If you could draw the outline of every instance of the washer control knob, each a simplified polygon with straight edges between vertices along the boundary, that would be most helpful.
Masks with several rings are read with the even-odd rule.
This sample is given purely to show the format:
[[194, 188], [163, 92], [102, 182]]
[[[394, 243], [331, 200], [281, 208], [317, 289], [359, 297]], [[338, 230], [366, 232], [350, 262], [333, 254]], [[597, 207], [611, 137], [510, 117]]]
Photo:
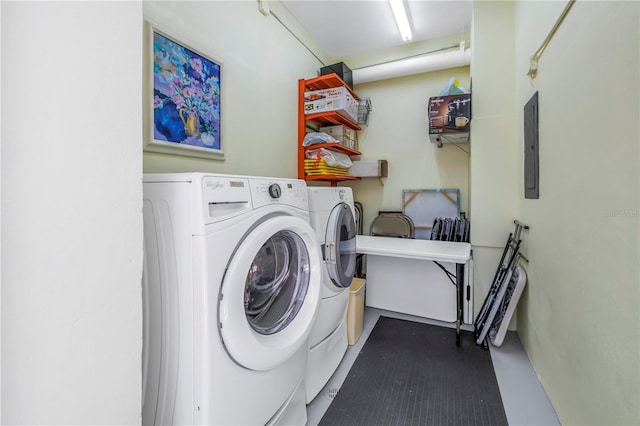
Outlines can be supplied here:
[[280, 197], [282, 193], [281, 187], [276, 183], [269, 185], [268, 190], [269, 194], [272, 198], [276, 199]]

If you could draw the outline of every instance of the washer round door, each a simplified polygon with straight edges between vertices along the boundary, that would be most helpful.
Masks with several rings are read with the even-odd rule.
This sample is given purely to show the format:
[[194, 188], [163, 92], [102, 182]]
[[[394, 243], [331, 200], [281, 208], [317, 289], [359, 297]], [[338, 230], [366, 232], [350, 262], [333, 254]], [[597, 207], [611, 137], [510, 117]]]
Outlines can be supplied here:
[[355, 273], [356, 257], [356, 227], [354, 217], [351, 209], [348, 204], [341, 202], [334, 207], [328, 217], [325, 239], [325, 260], [329, 276], [334, 285], [339, 288], [347, 288], [350, 286]]
[[277, 216], [269, 219], [252, 229], [238, 245], [223, 279], [219, 304], [219, 327], [224, 346], [236, 363], [253, 370], [268, 370], [284, 362], [305, 345], [319, 306], [321, 278], [321, 259], [316, 238], [310, 225], [301, 219], [293, 216]]

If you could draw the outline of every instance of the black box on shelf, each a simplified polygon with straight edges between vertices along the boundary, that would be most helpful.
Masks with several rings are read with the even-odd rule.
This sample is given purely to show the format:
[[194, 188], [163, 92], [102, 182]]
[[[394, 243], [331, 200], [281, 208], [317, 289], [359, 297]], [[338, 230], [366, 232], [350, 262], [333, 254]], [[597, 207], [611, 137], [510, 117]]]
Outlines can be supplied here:
[[353, 90], [353, 84], [352, 71], [344, 62], [340, 62], [332, 65], [325, 66], [320, 69], [320, 75], [326, 75], [335, 73]]

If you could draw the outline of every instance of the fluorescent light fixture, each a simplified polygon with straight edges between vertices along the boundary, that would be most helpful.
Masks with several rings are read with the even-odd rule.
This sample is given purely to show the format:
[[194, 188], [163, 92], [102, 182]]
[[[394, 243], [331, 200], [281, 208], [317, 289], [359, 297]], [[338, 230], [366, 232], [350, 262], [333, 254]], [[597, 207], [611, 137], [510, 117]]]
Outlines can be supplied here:
[[407, 41], [411, 40], [412, 36], [411, 28], [409, 24], [408, 18], [404, 7], [403, 0], [389, 0], [389, 3], [392, 9], [396, 23], [400, 32], [403, 41]]

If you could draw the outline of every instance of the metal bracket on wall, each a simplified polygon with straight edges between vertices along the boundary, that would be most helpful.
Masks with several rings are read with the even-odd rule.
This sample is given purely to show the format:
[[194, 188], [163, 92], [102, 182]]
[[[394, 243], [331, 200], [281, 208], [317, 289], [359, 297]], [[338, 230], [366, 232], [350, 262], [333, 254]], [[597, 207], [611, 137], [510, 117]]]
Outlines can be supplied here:
[[258, 9], [262, 15], [267, 16], [270, 14], [270, 8], [268, 4], [269, 3], [263, 3], [263, 0], [257, 0], [258, 4]]

